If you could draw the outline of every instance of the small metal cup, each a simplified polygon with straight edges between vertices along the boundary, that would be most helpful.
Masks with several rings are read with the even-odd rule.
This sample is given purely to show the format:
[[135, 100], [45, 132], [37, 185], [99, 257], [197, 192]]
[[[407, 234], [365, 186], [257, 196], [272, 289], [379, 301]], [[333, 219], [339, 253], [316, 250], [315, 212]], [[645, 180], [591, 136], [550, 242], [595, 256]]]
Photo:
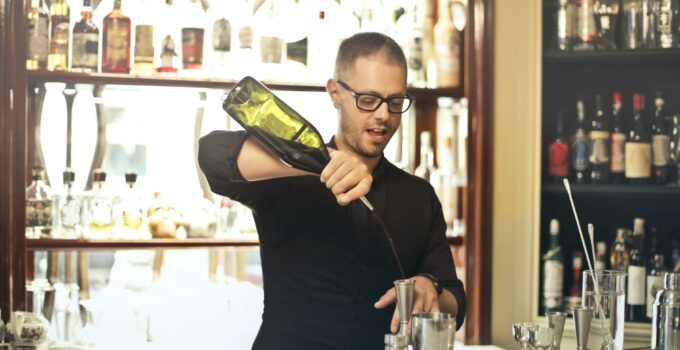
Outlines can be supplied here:
[[553, 339], [552, 350], [560, 350], [561, 338], [563, 333], [565, 321], [567, 317], [567, 314], [562, 312], [552, 312], [546, 314], [546, 318], [548, 323], [548, 326], [554, 330]]
[[420, 313], [412, 315], [411, 323], [413, 350], [452, 350], [454, 347], [456, 327], [456, 319], [452, 314], [446, 313]]

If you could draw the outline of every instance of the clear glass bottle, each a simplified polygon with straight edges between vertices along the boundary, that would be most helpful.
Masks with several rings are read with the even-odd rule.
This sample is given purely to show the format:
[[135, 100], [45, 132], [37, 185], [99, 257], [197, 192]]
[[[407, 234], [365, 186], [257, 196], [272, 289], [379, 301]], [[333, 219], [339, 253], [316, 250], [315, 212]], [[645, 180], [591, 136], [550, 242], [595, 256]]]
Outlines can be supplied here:
[[50, 17], [51, 21], [50, 34], [51, 32], [48, 60], [48, 70], [55, 71], [64, 71], [68, 70], [69, 48], [70, 20], [70, 9], [66, 0], [56, 0], [50, 4]]
[[204, 9], [198, 0], [190, 0], [185, 6], [183, 17], [184, 21], [181, 28], [182, 36], [182, 61], [184, 70], [199, 70], [203, 68], [203, 61], [204, 41], [206, 18]]
[[47, 68], [48, 55], [49, 49], [49, 29], [50, 21], [49, 14], [43, 0], [31, 0], [31, 7], [27, 14], [27, 50], [26, 69], [31, 70], [42, 70]]
[[106, 174], [102, 169], [95, 169], [93, 177], [93, 190], [88, 194], [87, 217], [87, 225], [86, 238], [95, 239], [100, 239], [109, 238], [113, 230], [114, 223], [113, 198], [107, 193], [105, 188]]
[[658, 25], [657, 23], [659, 7], [659, 0], [642, 0], [642, 11], [641, 15], [642, 19], [641, 25], [642, 27], [642, 47], [649, 49], [653, 49], [658, 47], [657, 30]]
[[159, 60], [159, 64], [156, 70], [161, 73], [176, 73], [179, 66], [179, 54], [177, 45], [181, 43], [181, 35], [179, 30], [175, 25], [174, 21], [176, 17], [175, 13], [175, 9], [173, 5], [173, 0], [165, 0], [165, 5], [162, 11], [162, 15], [156, 32], [160, 34], [160, 38], [156, 41], [159, 43], [160, 50], [158, 50]]
[[228, 60], [232, 51], [232, 26], [230, 21], [226, 18], [227, 9], [224, 8], [224, 3], [220, 1], [216, 1], [210, 11], [213, 15], [211, 35], [210, 65], [213, 72], [216, 76], [224, 75], [230, 66]]
[[421, 87], [425, 87], [427, 83], [426, 76], [424, 50], [424, 33], [425, 11], [421, 1], [415, 1], [410, 10], [405, 16], [409, 19], [409, 27], [407, 33], [406, 52], [407, 56], [408, 78], [408, 82], [410, 86]]
[[75, 178], [75, 174], [72, 170], [67, 168], [63, 173], [63, 181], [64, 187], [63, 191], [59, 196], [57, 202], [57, 220], [54, 238], [73, 239], [80, 238], [82, 234], [83, 205], [81, 197], [74, 194], [73, 185]]
[[102, 61], [102, 72], [119, 73], [129, 73], [130, 69], [131, 26], [130, 18], [124, 14], [121, 9], [122, 4], [120, 0], [114, 0], [114, 4], [112, 12], [105, 17], [103, 21]]
[[618, 33], [617, 27], [618, 25], [618, 21], [620, 4], [619, 0], [595, 0], [594, 5], [595, 27], [596, 25], [596, 48], [602, 50], [612, 50], [617, 48], [616, 42]]
[[423, 131], [420, 135], [420, 162], [414, 171], [414, 175], [424, 179], [429, 182], [432, 180], [432, 175], [436, 173], [437, 169], [435, 168], [434, 161], [434, 156], [432, 147], [431, 142], [431, 133], [428, 131]]
[[610, 153], [609, 141], [610, 137], [609, 128], [603, 106], [602, 95], [595, 95], [596, 101], [595, 115], [591, 124], [591, 129], [589, 133], [590, 149], [589, 164], [590, 162], [590, 181], [594, 184], [600, 184], [608, 182], [608, 178], [610, 165]]
[[133, 172], [129, 172], [125, 174], [125, 179], [127, 186], [125, 193], [121, 196], [120, 207], [121, 218], [120, 221], [120, 228], [123, 238], [142, 238], [142, 236], [146, 236], [142, 230], [144, 225], [145, 210], [143, 206], [143, 201], [135, 186], [137, 179], [137, 174]]
[[616, 271], [627, 272], [630, 261], [630, 252], [631, 248], [627, 240], [628, 233], [629, 235], [629, 230], [624, 228], [618, 228], [616, 234], [616, 238], [614, 242], [610, 251], [610, 259], [611, 269]]
[[53, 201], [51, 188], [45, 182], [43, 178], [45, 171], [41, 168], [34, 168], [32, 174], [32, 182], [26, 190], [26, 237], [32, 239], [48, 237], [51, 233], [53, 222]]
[[556, 32], [555, 47], [560, 51], [568, 51], [573, 48], [573, 44], [575, 32], [575, 20], [574, 22], [575, 14], [575, 7], [574, 0], [556, 0], [557, 4], [557, 9], [555, 13]]
[[[276, 10], [275, 1], [270, 0], [270, 1], [264, 3], [259, 11], [264, 11], [264, 18], [260, 19], [258, 26], [259, 42], [260, 62], [264, 64], [266, 68], [269, 65], [277, 65], [281, 63], [283, 58], [284, 44], [283, 38], [281, 37], [280, 28], [277, 28], [276, 23], [278, 22]], [[272, 69], [267, 69], [269, 75], [273, 74]]]
[[154, 59], [155, 54], [154, 45], [154, 32], [153, 17], [154, 15], [150, 0], [143, 0], [136, 4], [134, 17], [135, 23], [135, 33], [133, 66], [132, 71], [138, 74], [151, 74], [155, 72]]
[[627, 49], [638, 49], [642, 47], [642, 2], [646, 0], [623, 0], [622, 25], [622, 48]]
[[594, 50], [596, 41], [596, 32], [594, 10], [594, 0], [578, 0], [576, 9], [577, 15], [576, 40], [574, 46], [574, 50], [579, 51]]
[[652, 149], [650, 136], [643, 118], [644, 102], [644, 95], [637, 92], [634, 96], [634, 126], [630, 133], [625, 145], [625, 162], [626, 166], [625, 171], [625, 175], [628, 182], [638, 184], [647, 184], [651, 178], [651, 167]]
[[544, 313], [561, 311], [563, 302], [564, 259], [561, 247], [559, 243], [559, 221], [553, 218], [550, 222], [550, 241], [548, 250], [543, 256], [543, 309]]
[[461, 78], [461, 51], [462, 37], [461, 33], [454, 25], [450, 0], [439, 0], [438, 19], [434, 27], [434, 36], [437, 72], [436, 77], [436, 87], [456, 87], [460, 86]]
[[81, 20], [75, 24], [73, 29], [72, 56], [72, 64], [71, 70], [75, 72], [97, 72], [99, 59], [99, 30], [96, 25], [92, 20], [92, 15], [91, 0], [84, 0], [81, 12]]

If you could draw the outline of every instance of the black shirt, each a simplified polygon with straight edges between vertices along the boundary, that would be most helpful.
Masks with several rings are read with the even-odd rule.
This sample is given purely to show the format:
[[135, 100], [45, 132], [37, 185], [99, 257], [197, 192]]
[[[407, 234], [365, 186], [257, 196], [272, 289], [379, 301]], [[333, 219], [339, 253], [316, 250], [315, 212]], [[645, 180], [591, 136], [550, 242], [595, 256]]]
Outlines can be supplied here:
[[[252, 210], [259, 237], [264, 286], [264, 308], [261, 327], [252, 349], [383, 349], [383, 336], [388, 333], [395, 305], [381, 310], [375, 309], [374, 304], [401, 276], [385, 235], [366, 207], [358, 200], [345, 207], [339, 205], [334, 196], [316, 176], [302, 176], [250, 182], [245, 181], [237, 168], [237, 157], [248, 134], [242, 131], [235, 132], [215, 131], [200, 140], [199, 163], [213, 191], [238, 201]], [[372, 187], [367, 196], [393, 238], [407, 278], [423, 272], [438, 277], [441, 285], [453, 293], [458, 303], [457, 326], [462, 326], [466, 308], [466, 298], [462, 283], [456, 276], [453, 259], [445, 234], [446, 227], [440, 204], [430, 184], [397, 168], [383, 157], [374, 171]]]

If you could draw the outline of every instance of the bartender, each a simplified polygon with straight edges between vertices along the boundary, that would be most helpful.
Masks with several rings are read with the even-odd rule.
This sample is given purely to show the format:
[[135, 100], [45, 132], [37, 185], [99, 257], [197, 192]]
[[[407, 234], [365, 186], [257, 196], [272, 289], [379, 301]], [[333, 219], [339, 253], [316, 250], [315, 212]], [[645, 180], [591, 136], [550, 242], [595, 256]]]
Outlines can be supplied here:
[[214, 192], [241, 202], [252, 210], [259, 237], [264, 286], [264, 308], [261, 327], [252, 348], [258, 350], [293, 349], [382, 349], [384, 334], [398, 331], [400, 316], [395, 307], [396, 296], [392, 281], [402, 278], [386, 238], [377, 221], [358, 198], [365, 195], [374, 206], [392, 237], [407, 277], [415, 280], [414, 312], [445, 312], [456, 315], [457, 327], [462, 325], [465, 316], [466, 298], [462, 282], [457, 277], [451, 252], [445, 234], [446, 228], [441, 205], [430, 184], [401, 170], [384, 158], [383, 151], [400, 124], [402, 114], [408, 110], [413, 101], [407, 93], [405, 56], [399, 45], [387, 36], [377, 33], [359, 33], [343, 41], [338, 50], [333, 79], [327, 80], [326, 89], [339, 117], [338, 130], [328, 144], [331, 160], [319, 176], [287, 166], [245, 131], [215, 131], [200, 140], [199, 163]]

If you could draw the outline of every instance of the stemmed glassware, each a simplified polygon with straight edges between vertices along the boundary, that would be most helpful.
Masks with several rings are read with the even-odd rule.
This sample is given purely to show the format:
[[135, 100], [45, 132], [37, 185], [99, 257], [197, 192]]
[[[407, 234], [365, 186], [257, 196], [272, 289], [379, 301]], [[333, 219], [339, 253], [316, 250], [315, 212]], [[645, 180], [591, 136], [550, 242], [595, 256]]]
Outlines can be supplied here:
[[528, 330], [529, 337], [529, 341], [530, 345], [539, 350], [547, 350], [551, 348], [553, 341], [554, 331], [552, 328], [544, 327], [535, 327]]
[[528, 350], [530, 345], [531, 345], [530, 340], [529, 331], [533, 329], [538, 328], [538, 326], [532, 323], [514, 323], [512, 327], [513, 336], [516, 341], [522, 348], [522, 350]]

